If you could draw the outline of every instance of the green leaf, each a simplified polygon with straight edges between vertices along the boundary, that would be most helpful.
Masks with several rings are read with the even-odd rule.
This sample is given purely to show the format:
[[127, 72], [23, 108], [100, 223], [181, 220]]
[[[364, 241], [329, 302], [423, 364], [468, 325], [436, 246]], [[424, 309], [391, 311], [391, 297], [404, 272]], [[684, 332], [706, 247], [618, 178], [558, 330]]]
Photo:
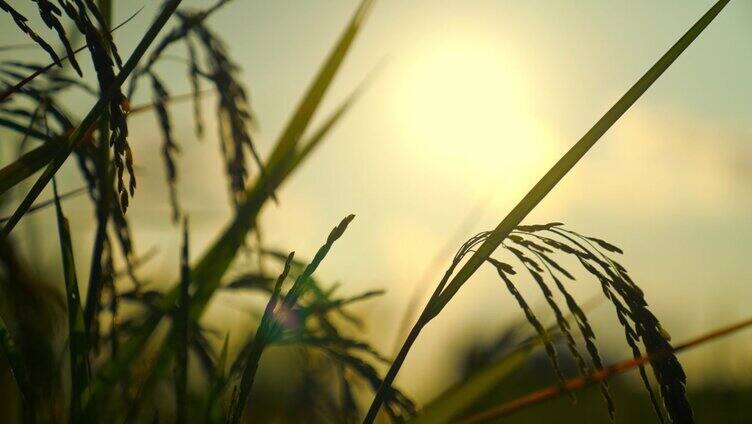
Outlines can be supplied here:
[[0, 126], [21, 134], [25, 138], [32, 138], [40, 141], [53, 143], [56, 142], [52, 138], [45, 134], [33, 128], [32, 129], [32, 125], [26, 126], [20, 124], [12, 120], [0, 117]]
[[189, 238], [188, 221], [186, 217], [184, 221], [183, 246], [181, 254], [180, 269], [181, 280], [179, 301], [176, 309], [174, 322], [177, 357], [176, 364], [175, 388], [176, 392], [176, 420], [180, 423], [186, 422], [187, 416], [187, 381], [188, 365], [189, 339], [189, 330], [190, 326], [189, 317], [190, 298], [189, 289], [191, 279], [190, 275], [189, 260]]
[[89, 382], [89, 370], [87, 340], [81, 306], [72, 245], [68, 220], [64, 217], [56, 185], [53, 178], [53, 188], [55, 199], [56, 212], [65, 282], [68, 316], [71, 381], [72, 385], [70, 406], [71, 422], [80, 422], [82, 409], [82, 399]]
[[50, 142], [42, 145], [31, 150], [0, 170], [0, 195], [1, 195], [41, 169], [54, 158], [62, 146]]
[[[55, 199], [50, 199], [36, 204], [30, 208], [27, 214], [42, 210], [52, 205], [55, 203]], [[80, 188], [69, 191], [60, 195], [59, 196], [60, 201], [84, 193], [87, 189], [87, 187], [80, 187]], [[0, 223], [7, 221], [10, 217], [4, 217], [0, 219]]]
[[[350, 48], [365, 18], [373, 5], [373, 0], [363, 0], [341, 37], [306, 93], [294, 114], [279, 138], [265, 168], [267, 172], [246, 194], [246, 199], [239, 206], [235, 217], [198, 263], [193, 270], [194, 280], [198, 283], [192, 306], [192, 318], [200, 316], [212, 296], [243, 242], [248, 232], [252, 229], [261, 208], [288, 175], [293, 171], [290, 162], [297, 164], [301, 161], [295, 159], [296, 150], [304, 133]], [[327, 122], [331, 121], [332, 125], [324, 126], [313, 146], [306, 151], [310, 153], [344, 111], [341, 107]]]
[[25, 401], [33, 397], [33, 392], [22, 354], [18, 349], [11, 336], [3, 320], [0, 317], [0, 349], [8, 362], [10, 369], [17, 384], [22, 397]]
[[207, 399], [204, 422], [209, 423], [217, 423], [222, 422], [220, 401], [221, 395], [227, 384], [226, 370], [228, 353], [229, 337], [229, 332], [225, 337], [222, 349], [219, 358], [215, 367], [215, 373], [211, 376], [210, 387]]

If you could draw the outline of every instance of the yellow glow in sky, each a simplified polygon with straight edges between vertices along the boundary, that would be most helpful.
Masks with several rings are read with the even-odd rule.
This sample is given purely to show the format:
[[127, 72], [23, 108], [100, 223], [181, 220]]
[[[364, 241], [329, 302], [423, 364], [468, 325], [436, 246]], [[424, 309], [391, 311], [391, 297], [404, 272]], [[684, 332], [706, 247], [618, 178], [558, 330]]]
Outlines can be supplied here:
[[400, 126], [409, 142], [410, 156], [435, 172], [450, 178], [462, 178], [473, 182], [473, 188], [485, 193], [492, 184], [501, 195], [520, 195], [533, 179], [541, 175], [541, 170], [552, 163], [552, 137], [529, 112], [524, 75], [516, 74], [510, 58], [493, 46], [479, 41], [458, 39], [450, 41], [434, 40], [410, 51], [399, 65], [398, 80], [394, 110]]

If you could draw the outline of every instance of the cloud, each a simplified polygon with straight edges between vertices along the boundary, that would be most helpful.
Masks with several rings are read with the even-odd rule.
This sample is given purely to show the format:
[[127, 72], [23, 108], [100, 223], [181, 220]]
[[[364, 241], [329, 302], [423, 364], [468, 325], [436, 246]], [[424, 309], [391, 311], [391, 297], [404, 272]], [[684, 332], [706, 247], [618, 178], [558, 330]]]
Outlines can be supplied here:
[[671, 109], [644, 105], [632, 112], [609, 133], [585, 160], [565, 187], [567, 200], [580, 207], [584, 205], [591, 208], [627, 211], [632, 214], [669, 218], [677, 215], [710, 218], [748, 211], [750, 206], [750, 178], [752, 174], [752, 146], [749, 142], [752, 132], [738, 123], [702, 119]]

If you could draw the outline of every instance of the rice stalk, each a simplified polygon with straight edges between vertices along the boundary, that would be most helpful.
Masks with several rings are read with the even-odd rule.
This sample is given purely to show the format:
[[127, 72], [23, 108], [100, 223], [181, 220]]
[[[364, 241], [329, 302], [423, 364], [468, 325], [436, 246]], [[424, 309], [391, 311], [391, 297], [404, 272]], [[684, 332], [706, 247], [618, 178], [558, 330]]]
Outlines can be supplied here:
[[136, 66], [168, 20], [182, 0], [167, 0], [163, 8], [136, 47], [111, 86], [105, 88], [101, 96], [80, 124], [66, 140], [60, 151], [47, 166], [13, 214], [10, 220], [5, 224], [0, 232], [0, 240], [6, 239], [15, 226], [35, 200], [75, 147], [79, 143], [109, 105], [111, 106], [111, 97], [116, 97], [120, 86]]
[[38, 45], [44, 50], [45, 50], [56, 65], [61, 66], [60, 59], [52, 47], [29, 27], [27, 23], [28, 19], [14, 9], [4, 0], [0, 0], [0, 9], [1, 9], [10, 15], [17, 27], [26, 34]]
[[[542, 178], [499, 224], [457, 272], [450, 282], [441, 281], [417, 322], [409, 333], [392, 365], [386, 375], [382, 387], [377, 393], [363, 423], [372, 424], [383, 402], [383, 396], [394, 380], [411, 347], [426, 324], [439, 313], [472, 275], [490, 256], [521, 222], [610, 128], [647, 90], [659, 78], [714, 19], [730, 0], [720, 0], [691, 27], [625, 94]], [[452, 263], [451, 270], [457, 265]]]
[[285, 263], [284, 268], [277, 281], [258, 328], [246, 356], [242, 354], [244, 367], [237, 397], [230, 409], [228, 421], [236, 424], [242, 417], [245, 407], [249, 401], [251, 390], [261, 355], [267, 345], [279, 339], [284, 329], [283, 325], [282, 314], [292, 309], [300, 297], [310, 289], [309, 279], [326, 256], [336, 240], [342, 236], [350, 223], [354, 219], [354, 215], [348, 215], [332, 230], [325, 243], [317, 252], [313, 259], [296, 279], [293, 285], [280, 300], [281, 285], [289, 273], [294, 253], [290, 253]]
[[[597, 347], [595, 343], [595, 334], [585, 313], [554, 272], [555, 270], [570, 280], [575, 280], [574, 276], [556, 261], [549, 257], [547, 253], [554, 253], [550, 249], [518, 236], [512, 235], [510, 240], [522, 246], [537, 246], [533, 248], [527, 247], [528, 251], [537, 256], [546, 269], [546, 272], [554, 282], [559, 292], [564, 298], [570, 313], [574, 318], [584, 342], [594, 368], [602, 368], [603, 364]], [[576, 349], [576, 344], [570, 331], [566, 331], [566, 335], [570, 351], [576, 358], [581, 375], [587, 375], [592, 371], [592, 367], [587, 364]], [[615, 419], [615, 408], [613, 399], [610, 394], [607, 379], [600, 382], [600, 390], [606, 404], [610, 419], [613, 423]], [[518, 226], [517, 232], [528, 235], [535, 236], [537, 231], [548, 229], [561, 226], [560, 222], [543, 226]], [[559, 327], [563, 327], [560, 322]]]
[[[565, 378], [558, 361], [556, 350], [548, 333], [533, 312], [523, 297], [519, 292], [507, 274], [516, 274], [512, 267], [493, 258], [489, 258], [488, 262], [492, 264], [497, 270], [497, 272], [505, 284], [509, 292], [513, 296], [524, 313], [527, 319], [539, 335], [544, 345], [547, 354], [558, 379], [563, 383]], [[560, 325], [560, 329], [565, 327]]]
[[[59, 19], [60, 19], [62, 13], [60, 9], [48, 0], [36, 0], [40, 16], [48, 28], [55, 30], [67, 53], [67, 56], [70, 60], [71, 65], [80, 77], [83, 75], [80, 66], [76, 60], [74, 51], [67, 37], [65, 29]], [[55, 61], [61, 66], [60, 60]]]
[[[40, 68], [11, 86], [7, 90], [0, 93], [0, 103], [4, 101], [12, 95], [18, 92], [26, 85], [35, 79], [51, 70], [57, 63], [52, 63]], [[71, 52], [73, 53], [60, 59], [61, 62], [65, 60], [76, 60], [72, 58], [77, 54], [88, 49], [88, 45], [84, 45]], [[136, 12], [112, 29], [112, 32], [116, 31], [129, 22], [138, 15], [143, 8], [139, 8]]]
[[170, 203], [173, 211], [172, 220], [176, 223], [180, 216], [180, 209], [176, 192], [177, 172], [175, 163], [174, 154], [179, 152], [179, 148], [175, 142], [172, 133], [172, 126], [166, 105], [166, 99], [170, 96], [166, 88], [156, 74], [151, 73], [152, 85], [152, 91], [154, 98], [154, 107], [159, 119], [159, 125], [161, 129], [163, 138], [162, 151], [168, 182]]
[[103, 262], [112, 260], [111, 256], [104, 257], [105, 247], [111, 253], [107, 231], [110, 218], [113, 200], [113, 194], [114, 168], [111, 168], [108, 142], [109, 138], [109, 128], [106, 120], [103, 116], [99, 123], [99, 145], [97, 146], [94, 160], [96, 179], [89, 183], [92, 200], [96, 202], [96, 212], [97, 226], [91, 260], [89, 282], [86, 301], [84, 309], [84, 321], [92, 342], [99, 338], [98, 325], [93, 325], [93, 321], [97, 318], [101, 307], [101, 294], [104, 287], [103, 276]]
[[[84, 5], [84, 0], [75, 0], [75, 5], [64, 0], [61, 4], [69, 17], [76, 25], [80, 33], [84, 34], [89, 48], [91, 59], [97, 75], [100, 91], [108, 94], [106, 112], [104, 116], [108, 117], [110, 134], [109, 143], [113, 149], [112, 159], [117, 173], [117, 189], [121, 208], [126, 212], [129, 202], [129, 198], [134, 195], [136, 183], [133, 167], [132, 153], [127, 139], [128, 133], [125, 105], [125, 98], [120, 88], [121, 83], [116, 84], [115, 63], [120, 64], [120, 60], [111, 38], [100, 32], [91, 20], [89, 13], [95, 16], [96, 20], [106, 27], [96, 5], [89, 0]], [[127, 170], [129, 180], [127, 188], [123, 176]]]

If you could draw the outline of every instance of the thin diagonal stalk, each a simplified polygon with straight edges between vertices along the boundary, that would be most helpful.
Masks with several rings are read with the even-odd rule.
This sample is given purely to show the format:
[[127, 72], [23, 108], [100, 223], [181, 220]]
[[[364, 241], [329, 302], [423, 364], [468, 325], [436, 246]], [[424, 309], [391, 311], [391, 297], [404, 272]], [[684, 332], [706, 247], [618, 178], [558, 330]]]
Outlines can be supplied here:
[[510, 414], [514, 412], [558, 396], [567, 391], [576, 390], [626, 372], [660, 359], [671, 353], [676, 353], [693, 348], [705, 343], [733, 333], [739, 331], [752, 325], [752, 318], [718, 329], [675, 346], [673, 350], [668, 350], [657, 352], [651, 355], [647, 355], [622, 361], [612, 365], [595, 371], [589, 375], [568, 380], [564, 386], [558, 385], [548, 387], [529, 394], [473, 416], [460, 422], [464, 424], [477, 424], [487, 422]]
[[697, 21], [591, 128], [541, 179], [500, 223], [462, 267], [447, 285], [445, 289], [435, 291], [417, 322], [409, 334], [383, 381], [363, 422], [369, 424], [374, 421], [383, 401], [384, 396], [394, 380], [411, 347], [421, 330], [432, 318], [436, 316], [480, 266], [489, 258], [491, 254], [512, 231], [540, 202], [584, 156], [592, 147], [652, 85], [674, 62], [714, 19], [731, 0], [720, 0]]

